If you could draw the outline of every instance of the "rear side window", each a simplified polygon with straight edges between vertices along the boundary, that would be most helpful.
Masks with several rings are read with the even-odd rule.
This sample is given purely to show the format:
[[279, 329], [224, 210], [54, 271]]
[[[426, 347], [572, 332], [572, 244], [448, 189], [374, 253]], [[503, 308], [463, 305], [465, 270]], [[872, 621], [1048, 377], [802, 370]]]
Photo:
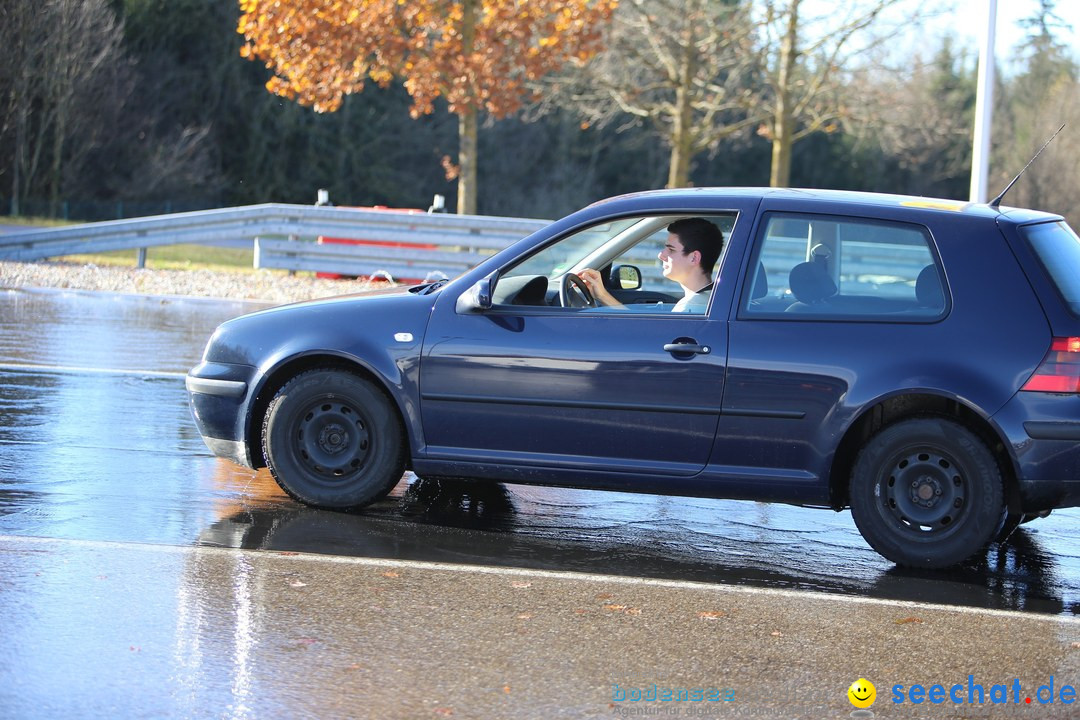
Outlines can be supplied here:
[[804, 317], [895, 320], [901, 322], [936, 319], [945, 312], [947, 295], [926, 228], [913, 224], [820, 215], [770, 214], [759, 239], [749, 287], [740, 309], [740, 317], [775, 317], [792, 320]]
[[1058, 222], [1021, 227], [1022, 231], [1068, 306], [1073, 315], [1080, 317], [1080, 237], [1064, 222]]

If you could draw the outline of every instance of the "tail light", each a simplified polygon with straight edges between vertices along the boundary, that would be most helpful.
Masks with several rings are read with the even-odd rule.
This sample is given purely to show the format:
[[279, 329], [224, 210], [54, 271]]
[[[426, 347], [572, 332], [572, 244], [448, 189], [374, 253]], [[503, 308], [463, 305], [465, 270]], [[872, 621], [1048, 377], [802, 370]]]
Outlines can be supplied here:
[[1059, 337], [1053, 339], [1049, 351], [1036, 371], [1023, 386], [1021, 390], [1060, 393], [1080, 393], [1080, 337]]

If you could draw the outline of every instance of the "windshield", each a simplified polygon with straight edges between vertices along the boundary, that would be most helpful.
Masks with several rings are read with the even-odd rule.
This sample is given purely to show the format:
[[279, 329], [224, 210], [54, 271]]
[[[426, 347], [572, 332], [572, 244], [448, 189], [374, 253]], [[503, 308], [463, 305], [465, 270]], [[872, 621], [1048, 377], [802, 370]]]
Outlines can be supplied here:
[[1073, 315], [1080, 317], [1080, 237], [1064, 222], [1056, 222], [1022, 227], [1021, 230], [1030, 243]]

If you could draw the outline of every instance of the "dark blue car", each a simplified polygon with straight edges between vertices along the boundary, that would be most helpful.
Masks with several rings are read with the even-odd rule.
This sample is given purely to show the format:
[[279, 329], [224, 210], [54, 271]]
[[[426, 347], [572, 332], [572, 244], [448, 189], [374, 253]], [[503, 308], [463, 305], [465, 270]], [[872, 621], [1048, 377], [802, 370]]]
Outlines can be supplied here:
[[[1060, 217], [1038, 212], [911, 197], [840, 192], [757, 189], [695, 189], [641, 193], [602, 201], [548, 226], [451, 281], [280, 307], [231, 320], [217, 330], [187, 381], [195, 420], [213, 452], [253, 468], [268, 465], [283, 489], [302, 502], [325, 508], [359, 508], [385, 495], [408, 467], [421, 477], [463, 477], [520, 483], [791, 503], [839, 510], [847, 506], [868, 544], [897, 564], [941, 568], [965, 559], [1022, 522], [1080, 502], [1080, 239]], [[696, 259], [667, 229], [682, 218], [703, 218], [723, 235], [713, 283], [687, 289], [671, 269]]]

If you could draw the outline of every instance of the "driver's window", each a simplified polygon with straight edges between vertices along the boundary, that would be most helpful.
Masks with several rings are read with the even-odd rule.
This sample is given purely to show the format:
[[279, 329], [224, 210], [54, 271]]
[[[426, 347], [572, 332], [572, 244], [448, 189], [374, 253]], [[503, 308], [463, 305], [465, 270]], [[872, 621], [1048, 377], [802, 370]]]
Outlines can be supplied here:
[[[683, 216], [660, 216], [643, 219], [637, 227], [638, 237], [614, 256], [588, 258], [596, 268], [602, 265], [605, 285], [611, 296], [608, 300], [618, 303], [623, 311], [660, 313], [679, 312], [702, 314], [706, 312], [713, 285], [709, 284], [717, 277], [726, 242], [734, 225], [736, 213]], [[685, 264], [676, 263], [675, 273], [670, 267], [666, 272], [662, 258], [673, 247], [683, 245], [680, 240], [671, 241], [672, 228], [681, 228], [684, 235], [713, 247], [713, 253], [718, 253], [710, 272], [690, 275], [684, 274]], [[688, 290], [701, 292], [688, 294]]]
[[[659, 259], [659, 255], [667, 240], [668, 233], [665, 225], [648, 236], [612, 261], [611, 265], [613, 269], [622, 266], [629, 266], [637, 268], [640, 273], [641, 290], [671, 294], [673, 288], [671, 282], [664, 278], [662, 265]], [[609, 284], [613, 280], [609, 276]]]
[[[655, 215], [632, 217], [595, 225], [571, 234], [543, 248], [499, 273], [493, 296], [494, 305], [541, 306], [591, 312], [669, 313], [673, 311], [704, 314], [711, 291], [709, 283], [720, 263], [718, 259], [708, 277], [682, 283], [666, 274], [660, 257], [665, 248], [671, 245], [670, 225], [686, 220], [705, 225], [710, 246], [722, 248], [735, 219], [735, 212], [688, 217], [681, 215]], [[702, 285], [700, 297], [687, 297], [687, 284]]]

